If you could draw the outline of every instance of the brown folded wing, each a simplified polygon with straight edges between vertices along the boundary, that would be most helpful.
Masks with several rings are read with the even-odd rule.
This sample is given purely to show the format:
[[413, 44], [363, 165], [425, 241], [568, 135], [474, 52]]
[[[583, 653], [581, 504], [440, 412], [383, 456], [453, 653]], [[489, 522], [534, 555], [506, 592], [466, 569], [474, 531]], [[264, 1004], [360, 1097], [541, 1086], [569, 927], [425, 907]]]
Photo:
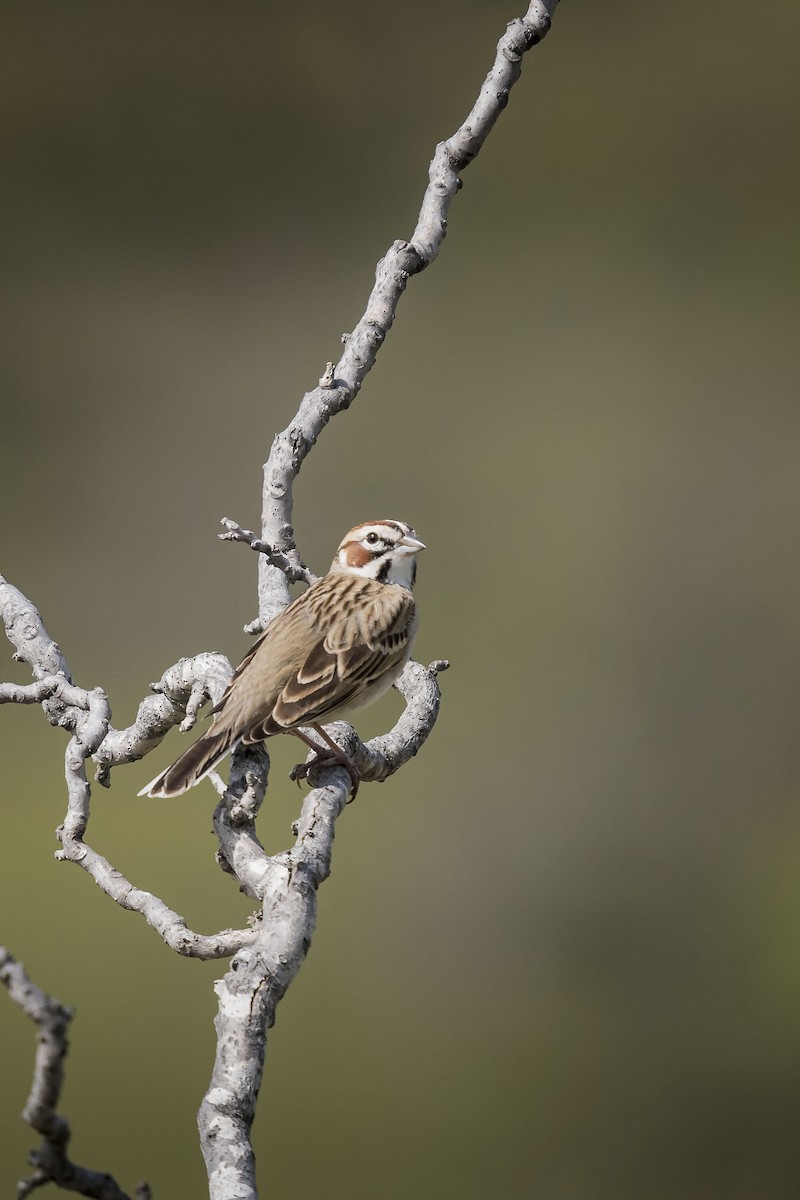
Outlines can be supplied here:
[[407, 658], [416, 623], [413, 597], [406, 589], [344, 576], [335, 608], [317, 584], [281, 613], [242, 662], [215, 713], [212, 729], [233, 728], [246, 744], [303, 724], [312, 724], [340, 710], [356, 707], [370, 697], [365, 694], [383, 679], [391, 679]]

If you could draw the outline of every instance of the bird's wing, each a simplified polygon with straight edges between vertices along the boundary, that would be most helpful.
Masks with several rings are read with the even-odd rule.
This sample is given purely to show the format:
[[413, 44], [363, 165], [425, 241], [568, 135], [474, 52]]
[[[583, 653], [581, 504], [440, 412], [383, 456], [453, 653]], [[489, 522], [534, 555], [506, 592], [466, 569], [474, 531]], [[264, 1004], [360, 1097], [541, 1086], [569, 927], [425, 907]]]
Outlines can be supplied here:
[[304, 660], [309, 645], [313, 645], [316, 639], [313, 607], [309, 602], [314, 591], [312, 587], [279, 613], [252, 647], [236, 669], [224, 694], [213, 710], [211, 730], [217, 732], [230, 727], [238, 738], [246, 738], [249, 730], [267, 720], [284, 684], [297, 670]]
[[245, 742], [256, 741], [286, 729], [315, 722], [336, 711], [355, 705], [370, 687], [403, 663], [408, 655], [415, 627], [415, 606], [412, 594], [403, 588], [374, 584], [368, 588], [357, 588], [349, 603], [343, 603], [336, 619], [314, 644], [298, 668], [286, 681], [269, 714], [251, 727], [243, 738]]

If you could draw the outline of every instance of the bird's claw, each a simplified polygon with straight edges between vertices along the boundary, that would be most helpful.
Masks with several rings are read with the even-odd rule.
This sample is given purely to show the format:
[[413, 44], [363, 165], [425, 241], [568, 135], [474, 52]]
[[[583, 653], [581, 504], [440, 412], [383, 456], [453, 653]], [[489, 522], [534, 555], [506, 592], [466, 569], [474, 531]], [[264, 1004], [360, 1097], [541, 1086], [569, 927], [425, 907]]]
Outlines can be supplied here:
[[300, 786], [301, 781], [308, 778], [310, 771], [333, 766], [339, 766], [344, 768], [350, 776], [352, 787], [347, 803], [351, 803], [356, 797], [360, 782], [360, 776], [355, 766], [349, 758], [343, 754], [337, 755], [332, 752], [319, 752], [316, 757], [309, 762], [298, 764], [290, 771], [290, 778]]

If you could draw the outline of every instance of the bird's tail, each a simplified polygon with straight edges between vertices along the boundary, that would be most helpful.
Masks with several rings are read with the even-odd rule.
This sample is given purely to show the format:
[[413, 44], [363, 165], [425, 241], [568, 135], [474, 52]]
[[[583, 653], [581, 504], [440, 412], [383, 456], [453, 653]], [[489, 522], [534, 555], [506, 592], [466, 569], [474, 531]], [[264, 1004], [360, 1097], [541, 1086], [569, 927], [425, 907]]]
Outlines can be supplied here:
[[155, 798], [170, 798], [179, 796], [206, 777], [220, 762], [231, 749], [235, 739], [231, 731], [223, 729], [216, 733], [210, 730], [193, 744], [170, 766], [144, 787], [137, 795]]

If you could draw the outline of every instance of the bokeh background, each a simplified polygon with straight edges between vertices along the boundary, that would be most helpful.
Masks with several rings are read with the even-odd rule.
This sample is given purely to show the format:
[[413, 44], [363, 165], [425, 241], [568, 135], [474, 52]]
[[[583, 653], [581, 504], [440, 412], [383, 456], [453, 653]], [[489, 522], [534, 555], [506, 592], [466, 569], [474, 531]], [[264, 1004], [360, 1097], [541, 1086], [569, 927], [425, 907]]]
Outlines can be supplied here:
[[[800, 1193], [800, 907], [798, 250], [800, 6], [779, 0], [767, 12], [718, 0], [688, 6], [565, 0], [454, 204], [441, 259], [408, 287], [394, 328], [356, 404], [328, 427], [297, 481], [296, 528], [303, 555], [322, 571], [343, 531], [359, 519], [386, 514], [413, 522], [430, 547], [421, 562], [419, 658], [451, 658], [436, 735], [399, 778], [364, 790], [341, 819], [314, 945], [273, 1029], [254, 1136], [264, 1196], [524, 1198], [556, 1200], [782, 1200]], [[409, 0], [405, 5], [210, 3], [42, 3], [7, 12], [0, 56], [3, 280], [0, 570], [34, 600], [82, 686], [105, 685], [119, 726], [169, 663], [204, 648], [242, 656], [255, 606], [255, 556], [215, 539], [221, 515], [258, 526], [262, 460], [361, 312], [381, 253], [413, 229], [433, 146], [466, 116], [514, 4]], [[74, 1127], [73, 1158], [169, 1197], [205, 1192], [194, 1118], [212, 1062], [215, 966], [178, 960], [138, 918], [115, 909], [80, 871], [53, 861], [54, 829], [64, 815], [63, 738], [35, 709], [5, 708], [0, 715], [3, 844], [1, 937], [42, 986], [77, 1008], [63, 1109]], [[169, 804], [136, 799], [136, 790], [180, 749], [177, 731], [150, 761], [118, 772], [111, 792], [96, 791], [89, 840], [139, 885], [157, 892], [201, 932], [244, 922], [251, 906], [214, 867], [210, 788]], [[17, 1118], [29, 1086], [35, 1034], [1, 994], [0, 1191], [8, 1195], [36, 1138]], [[297, 750], [279, 738], [261, 834], [270, 849], [286, 847], [300, 796], [285, 777]], [[394, 694], [359, 722], [364, 736], [388, 727], [400, 708]], [[27, 681], [6, 655], [0, 677]]]

